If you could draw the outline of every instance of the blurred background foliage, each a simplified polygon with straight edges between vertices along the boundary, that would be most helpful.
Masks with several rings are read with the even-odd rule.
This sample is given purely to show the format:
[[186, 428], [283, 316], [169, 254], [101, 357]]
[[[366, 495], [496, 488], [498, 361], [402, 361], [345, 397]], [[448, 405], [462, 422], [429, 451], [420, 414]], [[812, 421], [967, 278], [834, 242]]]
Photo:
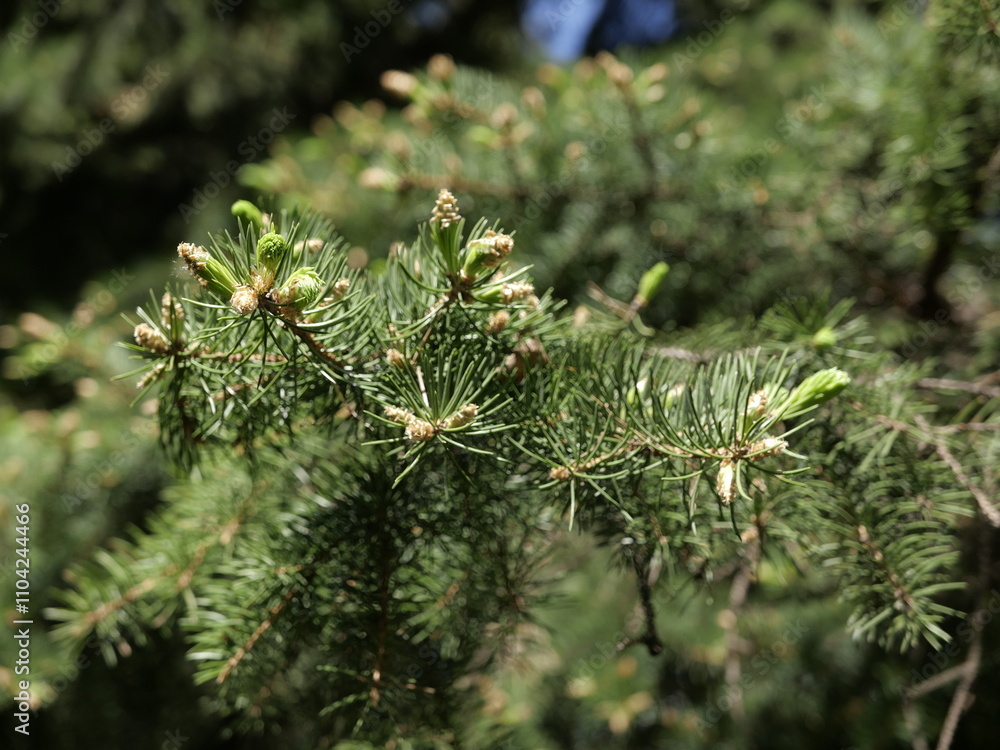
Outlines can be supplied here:
[[[667, 287], [649, 311], [648, 322], [666, 331], [754, 318], [790, 294], [853, 298], [882, 345], [925, 363], [928, 373], [995, 382], [1000, 343], [997, 272], [1000, 249], [1000, 7], [999, 3], [721, 0], [705, 3], [514, 3], [470, 1], [174, 0], [17, 0], [0, 7], [0, 237], [4, 293], [0, 298], [0, 522], [5, 593], [10, 588], [14, 504], [32, 502], [32, 609], [41, 612], [66, 567], [144, 522], [171, 480], [157, 450], [150, 403], [132, 404], [135, 383], [111, 379], [130, 368], [125, 351], [113, 345], [131, 333], [119, 314], [143, 303], [169, 272], [173, 246], [220, 225], [232, 198], [265, 196], [274, 206], [307, 203], [328, 214], [355, 247], [354, 262], [373, 264], [425, 217], [439, 187], [452, 187], [467, 214], [498, 217], [532, 255], [538, 285], [579, 304], [589, 297], [629, 300], [641, 272], [660, 259], [672, 264]], [[510, 728], [507, 747], [651, 747], [669, 737], [673, 747], [895, 748], [901, 745], [898, 688], [933, 660], [927, 652], [895, 657], [849, 642], [835, 596], [817, 577], [765, 569], [752, 598], [753, 649], [770, 657], [755, 671], [742, 728], [727, 723], [723, 688], [726, 590], [716, 585], [679, 594], [660, 618], [665, 654], [613, 653], [611, 638], [634, 613], [634, 591], [588, 538], [567, 534], [556, 567], [558, 595], [497, 674], [470, 678], [469, 747], [493, 741], [497, 724]], [[89, 643], [80, 655], [64, 653], [35, 628], [31, 679], [40, 708], [29, 744], [39, 747], [269, 747], [269, 737], [242, 737], [210, 712], [211, 690], [192, 686], [181, 630], [167, 622], [136, 654], [109, 667], [101, 656], [120, 644]], [[0, 692], [14, 694], [9, 628], [12, 598], [4, 593]], [[992, 706], [999, 694], [994, 633], [977, 686], [980, 701]], [[968, 716], [954, 747], [985, 747], [989, 712]], [[632, 38], [619, 19], [646, 20], [644, 5], [656, 6], [660, 38]], [[310, 746], [309, 727], [302, 720], [280, 724], [284, 746]], [[930, 695], [923, 707], [929, 722], [941, 721], [948, 697]], [[599, 54], [630, 39], [647, 45]]]

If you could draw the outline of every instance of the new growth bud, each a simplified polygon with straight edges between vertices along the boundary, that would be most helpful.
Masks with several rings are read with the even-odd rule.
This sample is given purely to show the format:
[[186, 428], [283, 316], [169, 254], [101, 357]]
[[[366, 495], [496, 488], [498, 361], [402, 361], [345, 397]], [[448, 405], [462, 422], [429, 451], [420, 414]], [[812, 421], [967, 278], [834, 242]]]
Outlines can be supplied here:
[[735, 467], [733, 463], [730, 459], [724, 459], [721, 463], [716, 482], [716, 490], [725, 505], [729, 505], [735, 497], [734, 485], [735, 479]]
[[456, 67], [454, 61], [449, 55], [441, 54], [436, 54], [429, 59], [428, 66], [428, 74], [433, 78], [444, 81], [450, 80], [456, 72]]
[[338, 300], [342, 298], [346, 295], [350, 287], [350, 280], [346, 278], [342, 278], [334, 283], [332, 290], [334, 300]]
[[788, 400], [780, 410], [780, 417], [789, 418], [801, 415], [828, 401], [844, 390], [850, 382], [850, 375], [837, 368], [830, 368], [816, 373], [805, 379], [791, 394]]
[[293, 248], [293, 251], [296, 257], [300, 256], [304, 250], [308, 250], [311, 253], [315, 253], [322, 249], [324, 245], [324, 241], [319, 238], [311, 238], [307, 240], [300, 240], [296, 242]]
[[406, 426], [405, 433], [408, 439], [416, 441], [427, 441], [433, 438], [436, 432], [434, 426], [430, 423], [424, 420], [418, 419], [412, 419]]
[[380, 80], [382, 87], [391, 93], [405, 99], [415, 92], [419, 86], [419, 82], [417, 78], [411, 74], [397, 70], [388, 70], [381, 75]]
[[534, 288], [532, 284], [523, 282], [512, 282], [510, 283], [502, 284], [489, 287], [475, 295], [480, 301], [493, 304], [500, 303], [507, 305], [531, 296], [534, 292]]
[[510, 319], [510, 314], [505, 310], [499, 310], [492, 315], [486, 327], [486, 332], [491, 335], [496, 335], [505, 329], [509, 323]]
[[752, 419], [757, 420], [765, 415], [768, 401], [767, 391], [761, 389], [754, 393], [749, 397], [746, 411], [746, 415]]
[[461, 219], [456, 198], [446, 189], [442, 189], [439, 193], [432, 213], [431, 224], [437, 224], [443, 229], [458, 223]]
[[255, 229], [255, 234], [259, 234], [263, 228], [263, 215], [260, 209], [249, 201], [243, 200], [239, 200], [231, 205], [231, 213], [236, 217], [243, 220], [244, 224]]
[[471, 423], [475, 418], [478, 412], [478, 405], [470, 403], [463, 406], [455, 413], [446, 418], [443, 423], [444, 429], [458, 429]]
[[570, 470], [565, 466], [557, 466], [550, 469], [549, 475], [551, 479], [562, 481], [568, 480], [571, 476]]
[[182, 322], [185, 316], [183, 307], [179, 300], [174, 299], [170, 292], [165, 292], [161, 299], [161, 320], [165, 328], [171, 328], [173, 324], [178, 324]]
[[235, 312], [242, 316], [250, 315], [258, 308], [258, 295], [254, 288], [250, 286], [243, 285], [237, 288], [234, 292], [230, 300], [230, 305]]
[[257, 242], [256, 253], [258, 265], [273, 275], [277, 269], [288, 249], [288, 245], [284, 237], [274, 232], [263, 235]]
[[307, 309], [319, 298], [324, 286], [322, 278], [316, 273], [312, 267], [300, 268], [292, 274], [280, 288], [271, 292], [271, 298], [280, 305], [293, 305], [300, 310]]
[[495, 268], [505, 259], [509, 256], [513, 249], [513, 238], [505, 234], [497, 234], [489, 229], [482, 238], [469, 243], [466, 249], [466, 256], [462, 271], [472, 282], [485, 270]]
[[501, 299], [506, 304], [526, 298], [533, 294], [534, 288], [531, 283], [513, 282], [515, 283], [505, 284], [501, 291]]
[[150, 351], [160, 354], [166, 354], [169, 350], [169, 343], [165, 336], [160, 332], [147, 324], [143, 323], [136, 326], [134, 330], [134, 339], [138, 345]]
[[181, 243], [178, 247], [178, 253], [187, 267], [196, 277], [201, 285], [219, 296], [228, 300], [238, 285], [237, 281], [226, 267], [222, 263], [211, 256], [203, 247], [194, 245], [190, 243]]
[[399, 424], [405, 425], [415, 419], [415, 415], [410, 411], [406, 409], [390, 406], [386, 406], [384, 410], [386, 418]]
[[837, 336], [835, 331], [829, 326], [824, 326], [815, 332], [811, 339], [811, 346], [821, 352], [833, 347], [837, 342]]
[[644, 307], [654, 298], [661, 288], [666, 277], [669, 271], [669, 265], [664, 262], [659, 262], [645, 272], [640, 281], [636, 295], [634, 299], [634, 304], [639, 307]]
[[771, 436], [769, 436], [752, 444], [749, 448], [750, 458], [755, 461], [783, 453], [789, 444], [785, 440]]
[[386, 359], [389, 365], [401, 369], [405, 368], [406, 364], [406, 358], [400, 351], [394, 348], [391, 348], [386, 351]]

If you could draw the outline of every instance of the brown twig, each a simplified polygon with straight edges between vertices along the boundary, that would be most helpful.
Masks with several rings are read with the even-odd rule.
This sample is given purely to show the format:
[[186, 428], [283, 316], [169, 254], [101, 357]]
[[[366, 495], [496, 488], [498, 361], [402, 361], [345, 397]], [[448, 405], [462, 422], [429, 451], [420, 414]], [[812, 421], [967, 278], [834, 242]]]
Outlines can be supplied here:
[[640, 636], [626, 638], [616, 645], [616, 650], [620, 652], [633, 645], [640, 643], [645, 645], [650, 655], [654, 656], [660, 654], [663, 649], [663, 644], [656, 633], [656, 616], [652, 598], [649, 563], [640, 551], [636, 551], [632, 557], [632, 563], [636, 575], [645, 628], [644, 633]]
[[959, 721], [963, 713], [971, 704], [974, 698], [971, 692], [972, 686], [976, 679], [981, 665], [982, 651], [982, 624], [988, 614], [984, 608], [979, 608], [971, 617], [974, 636], [966, 659], [959, 668], [962, 672], [961, 680], [954, 694], [940, 734], [936, 750], [949, 750]]
[[[948, 465], [959, 481], [974, 497], [985, 520], [995, 528], [1000, 528], [1000, 512], [993, 504], [981, 487], [972, 483], [959, 462], [942, 442], [934, 440], [933, 444], [937, 453]], [[930, 425], [923, 416], [919, 414], [914, 418], [920, 428], [933, 434]]]
[[226, 665], [215, 680], [219, 685], [226, 680], [236, 668], [242, 660], [254, 647], [259, 639], [273, 624], [278, 615], [282, 612], [289, 601], [294, 597], [298, 590], [294, 588], [287, 592], [280, 601], [268, 610], [268, 615], [259, 625], [243, 645], [231, 656]]
[[986, 396], [992, 398], [1000, 397], [1000, 387], [950, 379], [922, 378], [916, 381], [917, 387], [927, 389], [937, 389], [961, 391]]
[[911, 698], [915, 698], [920, 697], [954, 681], [962, 677], [966, 671], [965, 663], [952, 667], [915, 685], [905, 688], [905, 694]]
[[990, 619], [986, 600], [991, 593], [990, 586], [991, 578], [993, 530], [987, 523], [980, 523], [979, 529], [980, 535], [978, 546], [978, 573], [976, 585], [980, 604], [969, 618], [973, 634], [973, 638], [967, 655], [962, 664], [944, 671], [904, 691], [904, 708], [909, 700], [959, 679], [959, 683], [954, 693], [939, 736], [936, 750], [949, 750], [962, 715], [974, 701], [972, 688], [981, 667], [983, 647], [983, 628]]
[[757, 533], [751, 536], [746, 547], [746, 555], [741, 561], [731, 583], [728, 604], [729, 615], [723, 626], [726, 632], [726, 655], [724, 671], [724, 678], [728, 688], [728, 695], [731, 701], [731, 714], [736, 721], [741, 721], [745, 716], [743, 697], [743, 690], [740, 684], [742, 668], [742, 655], [745, 650], [746, 642], [739, 634], [739, 616], [745, 606], [761, 549], [760, 529], [756, 529]]

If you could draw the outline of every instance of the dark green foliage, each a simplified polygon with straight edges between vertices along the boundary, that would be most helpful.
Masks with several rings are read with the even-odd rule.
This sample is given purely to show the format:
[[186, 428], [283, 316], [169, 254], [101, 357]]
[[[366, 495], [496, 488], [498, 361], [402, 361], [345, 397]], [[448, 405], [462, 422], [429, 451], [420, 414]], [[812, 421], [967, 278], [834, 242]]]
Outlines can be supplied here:
[[[262, 191], [280, 191], [344, 218], [344, 230], [380, 252], [416, 219], [429, 191], [443, 183], [474, 197], [477, 212], [503, 217], [535, 253], [536, 277], [564, 297], [580, 296], [587, 281], [597, 281], [615, 298], [632, 292], [628, 285], [657, 260], [669, 261], [673, 271], [647, 316], [657, 324], [686, 325], [729, 315], [760, 314], [786, 294], [834, 294], [931, 318], [950, 309], [940, 286], [951, 263], [975, 263], [998, 247], [985, 217], [996, 210], [998, 185], [992, 153], [1000, 137], [999, 69], [968, 53], [953, 54], [942, 37], [912, 14], [875, 19], [844, 11], [827, 23], [801, 3], [774, 3], [755, 16], [735, 16], [709, 45], [694, 35], [671, 50], [629, 66], [607, 55], [578, 63], [571, 72], [544, 65], [521, 85], [434, 64], [416, 80], [387, 75], [382, 82], [408, 105], [399, 115], [371, 102], [360, 108], [343, 104], [324, 125], [268, 163], [246, 169], [242, 179]], [[777, 53], [767, 40], [786, 29], [789, 46]]]
[[[733, 576], [729, 618], [745, 604], [750, 579], [762, 564], [823, 565], [853, 610], [845, 626], [855, 634], [911, 650], [924, 641], [939, 648], [954, 636], [946, 629], [975, 602], [947, 598], [962, 588], [955, 533], [978, 509], [945, 457], [917, 456], [901, 424], [922, 424], [915, 437], [946, 449], [942, 429], [929, 426], [914, 392], [920, 372], [873, 352], [863, 322], [845, 319], [848, 302], [828, 312], [799, 300], [777, 307], [755, 332], [738, 334], [748, 347], [731, 354], [669, 347], [629, 332], [641, 322], [595, 311], [590, 322], [571, 324], [547, 296], [536, 297], [523, 269], [507, 265], [510, 238], [480, 220], [467, 234], [454, 197], [442, 190], [431, 220], [411, 247], [397, 245], [381, 271], [359, 275], [346, 269], [347, 252], [323, 220], [286, 215], [266, 217], [264, 227], [213, 237], [209, 251], [182, 243], [180, 252], [205, 288], [195, 299], [178, 289], [142, 314], [133, 349], [147, 359], [145, 387], [159, 386], [160, 431], [173, 457], [198, 469], [136, 541], [77, 570], [63, 608], [48, 610], [72, 640], [95, 632], [105, 643], [144, 639], [147, 628], [181, 617], [201, 681], [217, 683], [219, 710], [240, 714], [242, 727], [261, 729], [314, 705], [307, 732], [326, 738], [406, 738], [445, 747], [484, 730], [460, 718], [475, 697], [468, 688], [500, 673], [544, 593], [544, 562], [563, 523], [590, 531], [636, 579], [641, 613], [615, 648], [641, 643], [654, 656], [662, 652], [652, 585], [661, 576], [675, 593], [694, 582]], [[740, 696], [739, 709], [723, 722], [712, 704], [684, 708], [698, 733], [736, 730], [746, 709]], [[324, 289], [308, 306], [285, 304], [282, 291], [309, 263]], [[261, 233], [288, 241], [275, 270], [255, 251]], [[996, 510], [980, 504], [981, 523], [992, 523]], [[503, 259], [489, 260], [489, 247], [503, 247]], [[726, 618], [733, 638], [741, 626]]]
[[[383, 82], [407, 104], [399, 113], [378, 102], [342, 106], [242, 176], [256, 189], [286, 193], [269, 217], [244, 200], [223, 232], [181, 252], [195, 279], [176, 280], [133, 319], [141, 403], [156, 406], [161, 443], [179, 469], [177, 483], [129, 535], [71, 569], [50, 613], [64, 649], [101, 647], [109, 659], [183, 632], [201, 697], [234, 730], [295, 747], [816, 748], [978, 747], [994, 732], [989, 700], [996, 694], [997, 403], [997, 78], [988, 30], [968, 4], [935, 2], [925, 18], [888, 4], [872, 19], [843, 6], [832, 16], [800, 2], [774, 2], [732, 19], [705, 45], [694, 34], [653, 57], [628, 64], [607, 54], [566, 71], [543, 65], [530, 80], [495, 78], [435, 57], [424, 74], [388, 73]], [[35, 343], [17, 341], [15, 367], [31, 363]], [[293, 204], [306, 202], [338, 221], [331, 222]]]

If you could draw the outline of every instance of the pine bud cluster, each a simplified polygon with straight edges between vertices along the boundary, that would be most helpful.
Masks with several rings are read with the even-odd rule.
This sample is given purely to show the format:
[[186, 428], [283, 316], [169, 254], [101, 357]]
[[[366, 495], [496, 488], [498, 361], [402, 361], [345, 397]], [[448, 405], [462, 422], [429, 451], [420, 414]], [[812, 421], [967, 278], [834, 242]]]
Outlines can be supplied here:
[[749, 397], [746, 412], [747, 416], [755, 420], [759, 419], [765, 415], [768, 402], [768, 396], [766, 391], [762, 389], [755, 392]]
[[226, 267], [203, 248], [190, 243], [181, 243], [178, 247], [178, 253], [186, 266], [199, 281], [201, 285], [223, 298], [229, 299], [238, 285], [235, 279]]
[[509, 256], [513, 249], [513, 238], [505, 234], [498, 234], [489, 229], [482, 238], [469, 243], [466, 250], [466, 258], [462, 269], [463, 279], [467, 279], [467, 283], [471, 283], [482, 273], [486, 270], [495, 268], [505, 259]]
[[386, 352], [386, 359], [389, 365], [396, 368], [401, 369], [405, 368], [406, 364], [406, 358], [400, 351], [394, 348], [389, 348]]
[[138, 345], [150, 351], [160, 354], [168, 353], [170, 346], [169, 342], [162, 333], [145, 323], [141, 323], [135, 327], [133, 335], [135, 340]]
[[735, 485], [735, 464], [731, 459], [727, 458], [721, 462], [716, 481], [716, 491], [725, 505], [730, 505], [735, 496], [734, 483]]
[[424, 420], [414, 418], [406, 425], [405, 434], [408, 439], [416, 441], [428, 441], [433, 438], [436, 433], [434, 426], [430, 423]]
[[564, 481], [568, 480], [571, 476], [571, 473], [568, 467], [564, 466], [558, 466], [552, 468], [549, 473], [550, 478], [555, 480]]
[[230, 300], [230, 305], [235, 312], [242, 316], [250, 315], [257, 309], [259, 301], [257, 292], [253, 287], [245, 285], [240, 285], [233, 293]]
[[505, 329], [509, 323], [510, 319], [510, 313], [505, 310], [499, 310], [490, 317], [486, 327], [486, 332], [491, 335], [496, 335]]
[[478, 411], [478, 405], [470, 403], [463, 406], [455, 413], [446, 418], [443, 423], [444, 429], [458, 429], [471, 423], [477, 415]]
[[165, 328], [171, 328], [173, 323], [179, 323], [183, 322], [185, 316], [182, 304], [172, 296], [170, 292], [166, 292], [162, 295], [161, 302], [161, 319], [162, 323]]
[[280, 288], [271, 292], [271, 299], [279, 305], [292, 305], [301, 310], [310, 307], [319, 297], [323, 289], [324, 283], [321, 277], [316, 273], [312, 267], [299, 268], [292, 274]]
[[442, 228], [446, 228], [461, 221], [457, 201], [453, 194], [448, 189], [441, 189], [432, 213], [431, 224], [437, 224]]
[[787, 441], [772, 436], [768, 436], [750, 445], [748, 453], [752, 454], [751, 458], [755, 461], [783, 453], [788, 445]]

